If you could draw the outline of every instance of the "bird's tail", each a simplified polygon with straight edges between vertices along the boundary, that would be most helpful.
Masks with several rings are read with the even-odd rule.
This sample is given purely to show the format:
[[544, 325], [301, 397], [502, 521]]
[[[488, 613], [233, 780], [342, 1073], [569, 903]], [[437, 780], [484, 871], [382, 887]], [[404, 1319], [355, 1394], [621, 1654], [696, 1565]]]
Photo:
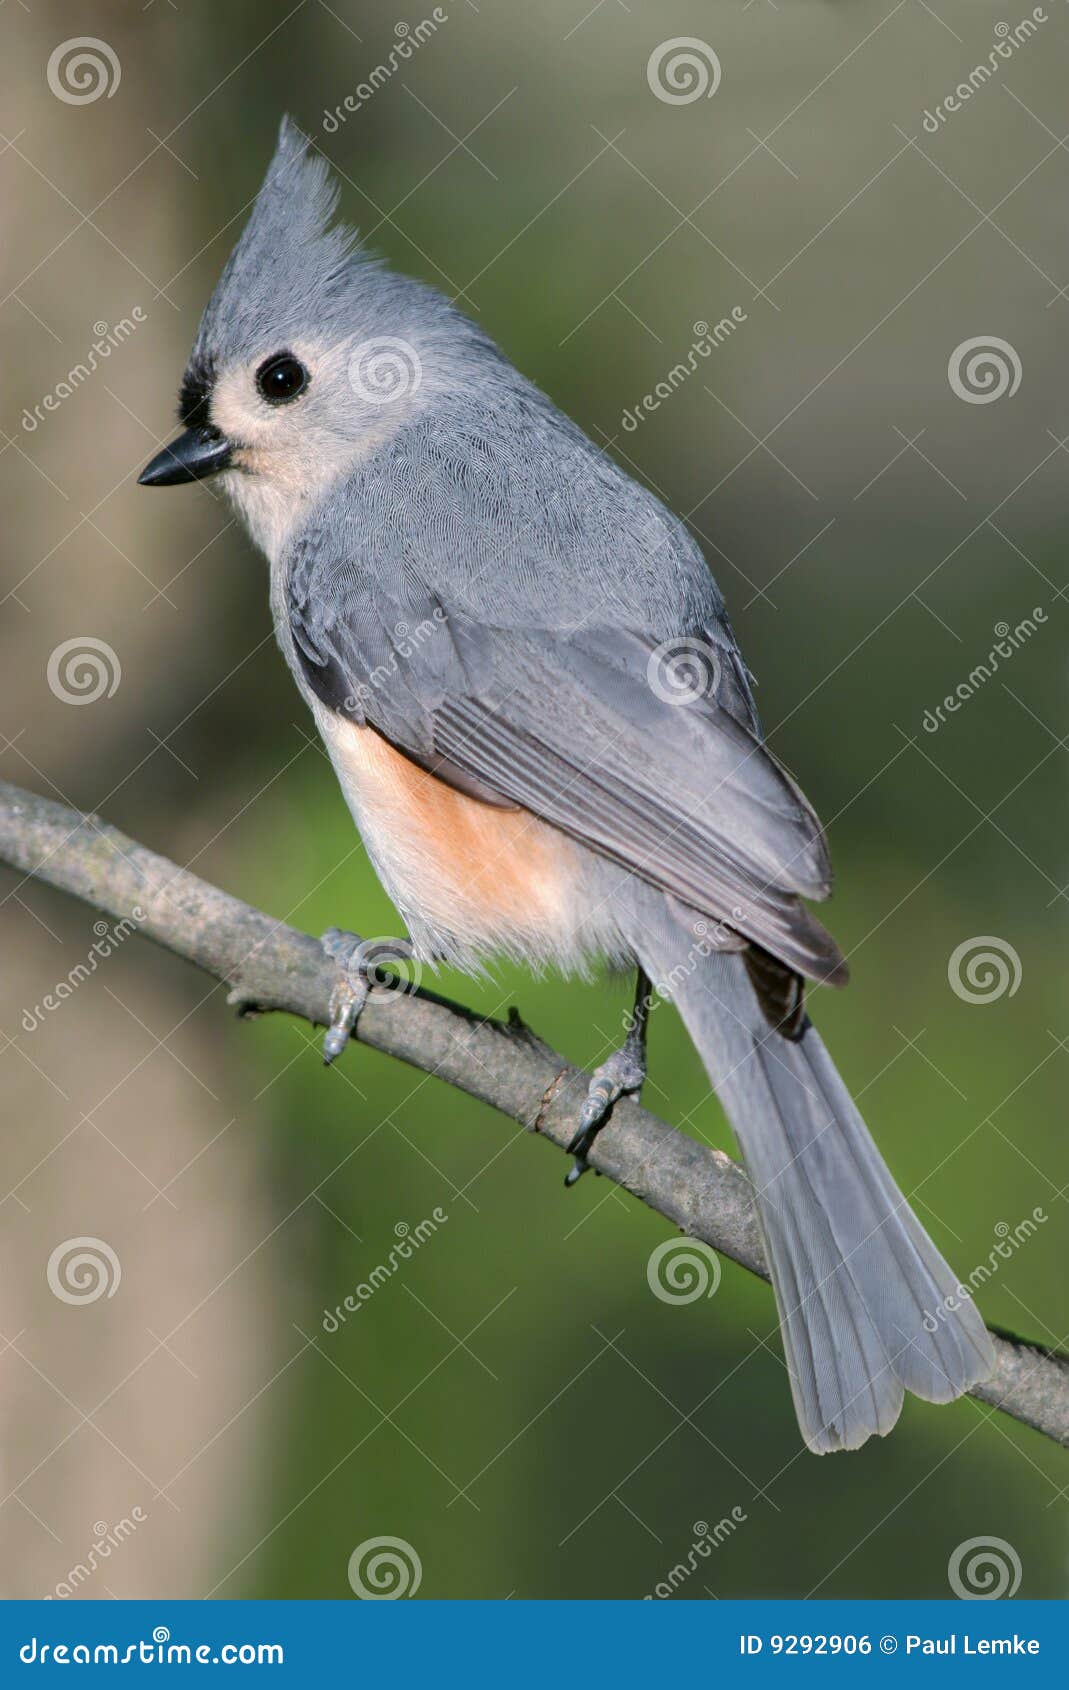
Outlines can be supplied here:
[[796, 1411], [805, 1441], [816, 1453], [859, 1447], [872, 1433], [887, 1434], [899, 1416], [905, 1388], [934, 1403], [952, 1400], [994, 1371], [994, 1351], [983, 1323], [894, 1181], [817, 1032], [805, 1019], [800, 1038], [789, 1039], [769, 1025], [740, 954], [688, 952], [686, 931], [672, 922], [669, 933], [645, 931], [636, 947], [652, 981], [675, 999], [739, 1141], [755, 1191], [779, 1312]]

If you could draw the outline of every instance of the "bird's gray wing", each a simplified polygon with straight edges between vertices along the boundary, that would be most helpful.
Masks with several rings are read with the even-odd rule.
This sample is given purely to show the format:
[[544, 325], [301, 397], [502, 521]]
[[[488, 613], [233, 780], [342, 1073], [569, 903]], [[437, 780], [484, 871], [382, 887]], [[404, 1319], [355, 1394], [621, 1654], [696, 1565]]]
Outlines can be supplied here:
[[673, 653], [628, 630], [587, 627], [568, 633], [496, 627], [442, 603], [411, 579], [391, 595], [377, 582], [335, 573], [330, 596], [317, 589], [315, 573], [295, 568], [290, 577], [290, 626], [299, 661], [311, 689], [326, 706], [375, 729], [416, 763], [479, 799], [526, 808], [700, 912], [722, 921], [801, 974], [834, 981], [846, 969], [835, 943], [798, 900], [827, 896], [830, 870], [820, 825], [799, 790], [754, 733], [717, 699], [721, 688], [737, 708], [737, 653], [705, 637], [677, 642]]

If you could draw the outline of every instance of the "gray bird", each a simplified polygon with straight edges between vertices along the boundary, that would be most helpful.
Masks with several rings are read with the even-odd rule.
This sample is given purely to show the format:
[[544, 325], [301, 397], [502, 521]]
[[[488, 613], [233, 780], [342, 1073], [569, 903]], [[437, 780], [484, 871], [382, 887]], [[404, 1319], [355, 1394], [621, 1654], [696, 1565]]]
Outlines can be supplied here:
[[[638, 990], [624, 1045], [596, 1070], [574, 1145], [576, 1178], [615, 1100], [644, 1082], [646, 1018], [655, 995], [674, 998], [743, 1150], [767, 1247], [796, 1410], [805, 1441], [816, 1453], [855, 1447], [896, 1423], [906, 1388], [928, 1401], [949, 1402], [994, 1371], [986, 1328], [894, 1182], [804, 1007], [804, 980], [844, 983], [842, 953], [800, 899], [824, 899], [831, 888], [826, 842], [810, 805], [762, 741], [750, 683], [719, 591], [685, 526], [587, 439], [460, 311], [431, 288], [388, 271], [332, 220], [337, 196], [324, 163], [288, 119], [249, 220], [205, 311], [180, 392], [181, 435], [143, 470], [141, 483], [158, 487], [218, 474], [270, 564], [271, 602], [279, 644], [319, 729], [368, 852], [409, 933], [390, 950], [475, 971], [501, 955], [582, 972], [596, 959], [638, 969]], [[372, 955], [356, 936], [332, 929], [323, 942], [340, 965], [325, 1058], [342, 1049], [367, 994]]]

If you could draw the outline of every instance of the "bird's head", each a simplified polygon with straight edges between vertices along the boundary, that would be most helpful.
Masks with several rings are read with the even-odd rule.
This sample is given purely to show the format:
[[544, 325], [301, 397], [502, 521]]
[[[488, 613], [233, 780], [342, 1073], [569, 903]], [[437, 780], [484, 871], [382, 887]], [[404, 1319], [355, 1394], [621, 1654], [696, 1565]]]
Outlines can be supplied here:
[[412, 280], [392, 274], [361, 248], [355, 232], [332, 222], [338, 192], [326, 164], [288, 117], [251, 215], [204, 312], [181, 387], [178, 414], [185, 431], [148, 463], [138, 479], [143, 486], [170, 486], [220, 474], [269, 556], [282, 545], [303, 508], [430, 402], [433, 392], [449, 385], [457, 345], [477, 333], [442, 296]]

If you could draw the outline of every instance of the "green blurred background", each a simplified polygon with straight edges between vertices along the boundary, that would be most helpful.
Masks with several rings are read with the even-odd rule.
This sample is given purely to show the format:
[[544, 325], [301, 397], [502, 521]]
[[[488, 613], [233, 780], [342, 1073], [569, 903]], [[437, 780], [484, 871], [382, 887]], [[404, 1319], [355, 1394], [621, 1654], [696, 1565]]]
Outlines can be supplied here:
[[[272, 640], [262, 564], [213, 487], [147, 496], [133, 477], [169, 429], [172, 398], [197, 321], [289, 110], [342, 173], [342, 212], [391, 263], [455, 293], [522, 368], [694, 526], [727, 596], [771, 739], [828, 823], [839, 883], [828, 917], [854, 968], [847, 994], [814, 993], [813, 1011], [899, 1180], [962, 1275], [1038, 1206], [1048, 1218], [981, 1293], [985, 1317], [1054, 1345], [1066, 1334], [1064, 631], [1069, 159], [1063, 146], [1069, 19], [1059, 5], [933, 135], [922, 121], [1019, 18], [978, 0], [816, 4], [449, 0], [439, 25], [343, 124], [322, 124], [432, 9], [157, 1], [152, 7], [5, 9], [4, 240], [4, 776], [94, 810], [228, 890], [314, 933], [339, 923], [373, 936], [398, 930]], [[727, 1262], [715, 1298], [671, 1307], [650, 1294], [645, 1265], [666, 1224], [594, 1177], [565, 1194], [562, 1157], [441, 1084], [358, 1047], [326, 1073], [311, 1029], [277, 1018], [239, 1026], [202, 976], [133, 939], [45, 1025], [27, 1034], [21, 1017], [87, 950], [93, 913], [5, 873], [3, 1332], [24, 1334], [4, 1359], [3, 1591], [42, 1595], [135, 1503], [148, 1519], [81, 1594], [350, 1597], [349, 1555], [382, 1534], [405, 1539], [423, 1564], [419, 1597], [641, 1597], [688, 1555], [697, 1523], [746, 1515], [677, 1596], [944, 1596], [955, 1546], [995, 1535], [1020, 1558], [1022, 1597], [1066, 1594], [1066, 1472], [1062, 1451], [971, 1401], [938, 1410], [910, 1400], [893, 1437], [820, 1462], [800, 1446], [767, 1288]], [[505, 969], [489, 984], [444, 975], [435, 987], [495, 1014], [510, 1006], [570, 1059], [594, 1065], [618, 1039], [627, 986], [541, 980]], [[715, 1145], [731, 1139], [673, 1010], [654, 1016], [648, 1106]], [[89, 1308], [57, 1304], [43, 1275], [54, 1242], [81, 1233], [108, 1239], [124, 1264], [121, 1291]], [[106, 641], [122, 661], [115, 695], [72, 709], [47, 688], [49, 653], [83, 634]], [[73, 31], [106, 38], [122, 67], [110, 96], [74, 106], [49, 91], [48, 56]], [[715, 96], [672, 105], [648, 85], [649, 56], [674, 37], [700, 37], [723, 67]], [[954, 349], [980, 335], [1010, 343], [1021, 386], [990, 403], [963, 402], [947, 377]], [[947, 981], [953, 951], [990, 935], [1020, 958], [1016, 990], [970, 1004]], [[336, 1334], [321, 1321], [436, 1206], [449, 1220]], [[19, 420], [134, 305], [147, 321], [35, 430]], [[621, 419], [735, 305], [746, 322], [637, 429]], [[1047, 620], [937, 733], [922, 720], [1036, 606]]]

